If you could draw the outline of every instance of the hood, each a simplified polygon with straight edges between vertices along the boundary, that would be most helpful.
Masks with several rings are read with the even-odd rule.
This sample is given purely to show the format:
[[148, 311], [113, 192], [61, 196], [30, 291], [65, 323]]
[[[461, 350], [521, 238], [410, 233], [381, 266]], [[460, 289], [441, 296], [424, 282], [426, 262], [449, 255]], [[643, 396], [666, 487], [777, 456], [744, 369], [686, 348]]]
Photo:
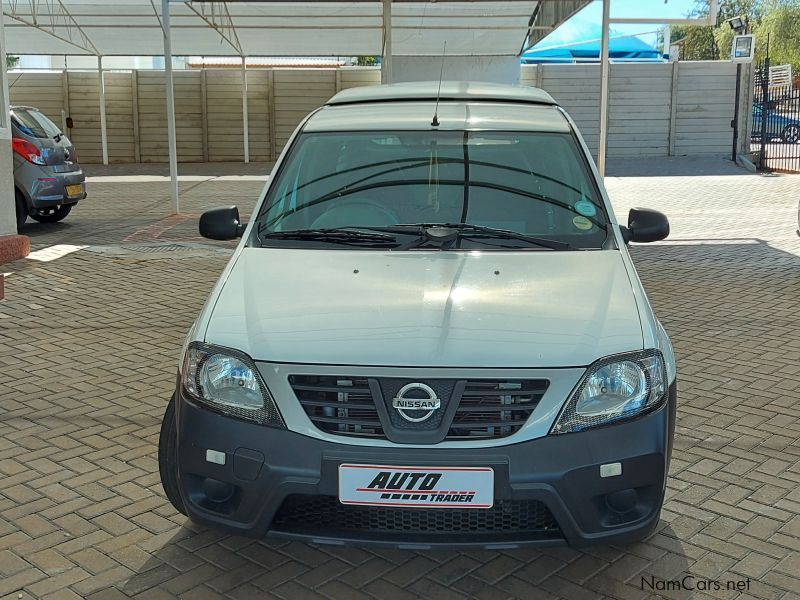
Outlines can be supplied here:
[[244, 248], [215, 302], [206, 332], [206, 342], [242, 350], [257, 360], [296, 363], [436, 367], [516, 367], [520, 368], [584, 366], [603, 356], [643, 348], [642, 330], [633, 291], [619, 251], [551, 252], [399, 252]]

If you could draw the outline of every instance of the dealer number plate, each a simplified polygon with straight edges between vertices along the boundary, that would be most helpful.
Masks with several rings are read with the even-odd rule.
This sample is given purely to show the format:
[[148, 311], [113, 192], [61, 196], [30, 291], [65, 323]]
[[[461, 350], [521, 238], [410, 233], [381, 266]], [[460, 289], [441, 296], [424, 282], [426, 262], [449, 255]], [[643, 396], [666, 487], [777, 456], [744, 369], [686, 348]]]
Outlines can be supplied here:
[[494, 469], [483, 467], [417, 467], [350, 464], [340, 464], [339, 469], [339, 499], [342, 504], [380, 506], [440, 508], [492, 508], [494, 495]]
[[70, 185], [66, 186], [66, 191], [68, 196], [71, 197], [77, 196], [82, 194], [82, 186], [79, 184]]

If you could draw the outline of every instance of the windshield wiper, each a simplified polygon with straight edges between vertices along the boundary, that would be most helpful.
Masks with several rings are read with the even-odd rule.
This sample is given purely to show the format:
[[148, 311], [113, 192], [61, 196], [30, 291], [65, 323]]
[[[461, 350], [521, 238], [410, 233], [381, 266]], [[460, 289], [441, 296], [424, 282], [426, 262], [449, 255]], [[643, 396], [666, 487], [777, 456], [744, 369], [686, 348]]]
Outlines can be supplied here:
[[380, 233], [375, 233], [352, 228], [310, 228], [304, 229], [259, 233], [259, 239], [276, 239], [321, 241], [334, 243], [364, 245], [396, 245], [397, 241], [394, 236]]
[[422, 223], [410, 225], [398, 225], [393, 227], [398, 228], [417, 228], [420, 234], [417, 238], [397, 247], [396, 250], [405, 250], [418, 247], [427, 243], [437, 244], [443, 247], [452, 243], [462, 237], [477, 238], [488, 238], [521, 241], [540, 247], [558, 251], [573, 250], [577, 249], [568, 243], [532, 236], [509, 230], [466, 223]]

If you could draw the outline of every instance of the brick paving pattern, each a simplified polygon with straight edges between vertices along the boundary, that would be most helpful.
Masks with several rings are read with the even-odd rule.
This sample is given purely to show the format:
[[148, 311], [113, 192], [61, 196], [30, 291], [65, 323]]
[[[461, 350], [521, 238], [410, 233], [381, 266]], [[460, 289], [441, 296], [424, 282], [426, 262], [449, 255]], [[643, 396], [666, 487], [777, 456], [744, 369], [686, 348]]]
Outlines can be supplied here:
[[[247, 214], [263, 184], [264, 166], [210, 167], [228, 176], [208, 177], [201, 166], [182, 184], [185, 218], [165, 218], [169, 201], [161, 167], [147, 167], [138, 178], [119, 167], [100, 170], [90, 182], [90, 196], [61, 225], [28, 225], [33, 250], [63, 243], [89, 247], [49, 262], [24, 260], [0, 266], [7, 273], [6, 300], [0, 303], [0, 598], [234, 598], [460, 599], [721, 598], [795, 599], [800, 591], [800, 243], [796, 233], [800, 177], [751, 175], [719, 161], [673, 161], [613, 162], [613, 172], [635, 176], [607, 178], [607, 186], [620, 216], [632, 205], [659, 207], [670, 215], [674, 231], [668, 243], [634, 247], [633, 255], [652, 302], [675, 343], [679, 366], [679, 417], [667, 499], [658, 532], [646, 542], [624, 547], [560, 548], [495, 551], [407, 551], [317, 547], [300, 543], [225, 536], [189, 522], [168, 505], [158, 480], [156, 448], [161, 416], [172, 388], [181, 340], [230, 254], [231, 244], [197, 243], [197, 215], [214, 204], [237, 203]], [[653, 591], [641, 588], [642, 577], [663, 581], [688, 575], [700, 579], [751, 582], [746, 591]], [[680, 176], [689, 168], [701, 176]]]

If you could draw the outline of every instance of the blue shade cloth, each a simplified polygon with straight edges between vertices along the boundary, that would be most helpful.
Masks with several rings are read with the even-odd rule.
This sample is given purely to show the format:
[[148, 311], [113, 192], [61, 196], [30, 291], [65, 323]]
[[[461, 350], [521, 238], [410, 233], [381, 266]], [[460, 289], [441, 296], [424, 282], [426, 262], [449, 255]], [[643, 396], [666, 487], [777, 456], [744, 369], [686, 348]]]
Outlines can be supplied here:
[[[542, 43], [522, 55], [522, 64], [531, 64], [549, 62], [571, 62], [575, 59], [599, 59], [601, 44], [600, 40], [588, 40], [558, 47], [547, 47], [541, 48]], [[638, 36], [613, 38], [609, 40], [609, 55], [610, 59], [658, 60], [662, 58], [661, 52], [643, 41]]]

